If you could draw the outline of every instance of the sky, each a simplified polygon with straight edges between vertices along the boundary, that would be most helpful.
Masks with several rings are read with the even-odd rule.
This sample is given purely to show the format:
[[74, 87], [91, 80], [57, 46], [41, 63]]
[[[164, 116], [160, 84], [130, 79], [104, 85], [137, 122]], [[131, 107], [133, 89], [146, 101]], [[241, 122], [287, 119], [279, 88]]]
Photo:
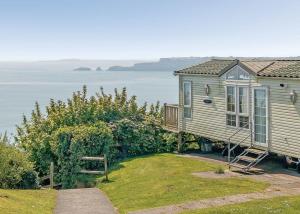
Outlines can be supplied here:
[[0, 0], [0, 61], [13, 60], [46, 60], [75, 58], [80, 59], [151, 59], [163, 57], [198, 56], [300, 56], [300, 0], [175, 0], [23, 0]]

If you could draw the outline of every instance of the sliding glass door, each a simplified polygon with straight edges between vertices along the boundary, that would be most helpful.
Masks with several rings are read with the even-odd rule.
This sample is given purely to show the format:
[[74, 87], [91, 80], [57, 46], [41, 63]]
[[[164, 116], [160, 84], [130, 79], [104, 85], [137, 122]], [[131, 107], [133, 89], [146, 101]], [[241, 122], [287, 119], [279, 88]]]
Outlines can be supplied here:
[[253, 119], [254, 143], [257, 145], [267, 147], [268, 145], [268, 99], [267, 88], [265, 88], [259, 87], [261, 88], [254, 88], [253, 91]]

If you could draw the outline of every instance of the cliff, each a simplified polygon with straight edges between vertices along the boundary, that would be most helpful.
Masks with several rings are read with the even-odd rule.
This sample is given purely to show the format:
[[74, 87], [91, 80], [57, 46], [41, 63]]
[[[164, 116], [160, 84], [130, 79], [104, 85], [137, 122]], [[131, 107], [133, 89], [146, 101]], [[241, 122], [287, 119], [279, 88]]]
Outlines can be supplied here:
[[176, 58], [161, 58], [159, 61], [155, 62], [137, 63], [132, 66], [127, 67], [123, 66], [112, 66], [107, 70], [110, 71], [173, 71], [185, 68], [186, 67], [203, 62], [204, 62], [210, 59], [210, 57], [180, 57]]

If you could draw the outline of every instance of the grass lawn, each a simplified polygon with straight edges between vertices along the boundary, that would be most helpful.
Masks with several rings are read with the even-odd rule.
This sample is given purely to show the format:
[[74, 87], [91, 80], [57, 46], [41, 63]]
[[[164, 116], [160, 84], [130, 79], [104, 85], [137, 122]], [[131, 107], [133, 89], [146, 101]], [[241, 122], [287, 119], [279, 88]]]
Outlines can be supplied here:
[[41, 213], [46, 214], [52, 214], [55, 205], [56, 197], [56, 190], [6, 190], [0, 189], [0, 214], [11, 214], [15, 213], [17, 214], [21, 213], [28, 214], [39, 214]]
[[185, 214], [258, 214], [256, 213], [263, 214], [275, 213], [282, 214], [280, 213], [289, 214], [299, 214], [300, 212], [300, 196], [294, 197], [296, 196], [292, 197], [279, 197], [271, 199], [265, 200], [257, 200], [249, 202], [234, 205], [230, 205], [214, 208], [205, 209], [201, 210], [186, 212], [183, 213]]
[[215, 170], [220, 167], [218, 164], [201, 161], [189, 158], [179, 157], [173, 154], [159, 154], [149, 156], [134, 158], [121, 163], [120, 168], [113, 171], [109, 174], [110, 183], [101, 183], [100, 187], [109, 197], [115, 206], [119, 209], [120, 213], [147, 208], [155, 207], [199, 199], [210, 198], [227, 195], [231, 195], [241, 193], [257, 192], [265, 189], [268, 184], [247, 179], [236, 178], [218, 179], [206, 179], [193, 176], [191, 172], [210, 171]]

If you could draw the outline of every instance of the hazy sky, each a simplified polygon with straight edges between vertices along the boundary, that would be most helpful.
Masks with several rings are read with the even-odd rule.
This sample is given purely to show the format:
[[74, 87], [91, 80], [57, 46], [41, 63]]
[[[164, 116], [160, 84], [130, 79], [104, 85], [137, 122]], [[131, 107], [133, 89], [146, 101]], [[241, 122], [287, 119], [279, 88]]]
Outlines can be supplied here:
[[179, 56], [289, 56], [300, 55], [300, 0], [294, 0], [144, 0], [0, 0], [0, 61], [7, 60], [30, 60], [67, 58], [100, 59], [149, 59], [162, 57]]

